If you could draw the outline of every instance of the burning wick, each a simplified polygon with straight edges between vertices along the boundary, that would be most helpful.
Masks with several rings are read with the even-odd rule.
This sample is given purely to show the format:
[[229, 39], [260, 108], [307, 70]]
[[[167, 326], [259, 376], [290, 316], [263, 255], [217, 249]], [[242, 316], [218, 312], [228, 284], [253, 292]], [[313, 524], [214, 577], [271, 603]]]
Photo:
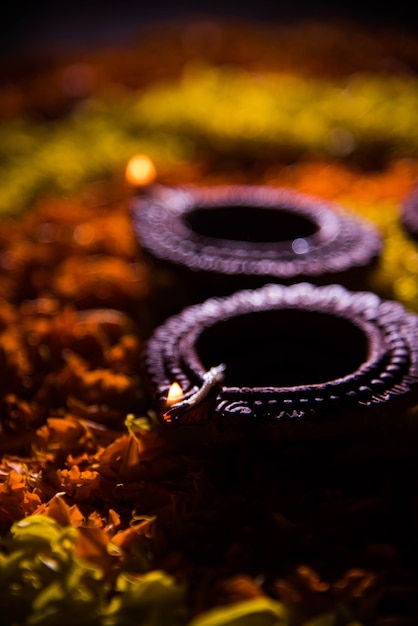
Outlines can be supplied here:
[[130, 158], [127, 164], [125, 172], [125, 178], [128, 184], [132, 185], [133, 187], [146, 189], [149, 186], [155, 181], [157, 174], [154, 164], [148, 156], [144, 154], [136, 154]]
[[166, 406], [170, 407], [179, 402], [183, 399], [184, 394], [182, 389], [180, 385], [176, 382], [174, 382], [170, 387], [167, 397], [166, 402]]
[[[226, 368], [226, 364], [221, 364], [212, 368], [203, 374], [201, 386], [193, 389], [184, 397], [180, 386], [176, 382], [171, 385], [167, 398], [167, 404], [170, 408], [163, 415], [165, 421], [170, 422], [174, 420], [178, 420], [187, 410], [196, 406], [206, 398], [215, 386], [222, 382], [224, 378], [224, 373]], [[178, 400], [174, 399], [178, 393], [179, 388], [181, 393]]]

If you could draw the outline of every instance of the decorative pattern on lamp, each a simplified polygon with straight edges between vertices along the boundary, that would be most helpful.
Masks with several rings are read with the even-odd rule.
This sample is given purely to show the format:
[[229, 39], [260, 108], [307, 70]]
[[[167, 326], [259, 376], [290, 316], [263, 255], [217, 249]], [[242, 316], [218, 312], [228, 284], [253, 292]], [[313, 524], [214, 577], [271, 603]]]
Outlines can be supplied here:
[[[418, 316], [408, 312], [399, 303], [381, 299], [371, 292], [351, 292], [339, 285], [315, 286], [308, 282], [290, 286], [268, 285], [258, 290], [244, 290], [223, 298], [214, 298], [188, 308], [159, 327], [149, 341], [144, 356], [145, 369], [161, 420], [169, 428], [201, 424], [214, 434], [236, 429], [243, 433], [248, 427], [251, 434], [289, 438], [355, 432], [398, 419], [397, 409], [413, 405], [418, 396]], [[222, 376], [212, 382], [211, 389], [199, 401], [184, 407], [180, 397], [178, 414], [171, 406], [167, 421], [166, 396], [174, 380], [180, 385], [185, 398], [192, 397], [203, 385], [208, 371], [221, 365]]]

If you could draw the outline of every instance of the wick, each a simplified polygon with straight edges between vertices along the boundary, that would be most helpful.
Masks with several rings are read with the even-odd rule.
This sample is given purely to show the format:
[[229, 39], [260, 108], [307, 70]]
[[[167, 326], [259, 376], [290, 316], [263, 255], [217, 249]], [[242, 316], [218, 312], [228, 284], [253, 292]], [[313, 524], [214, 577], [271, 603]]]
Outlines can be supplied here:
[[226, 365], [222, 363], [219, 365], [211, 368], [203, 374], [201, 386], [196, 389], [193, 389], [187, 397], [171, 406], [164, 414], [164, 419], [168, 422], [179, 419], [184, 413], [199, 404], [209, 395], [213, 388], [222, 382], [224, 378], [224, 373], [226, 369]]

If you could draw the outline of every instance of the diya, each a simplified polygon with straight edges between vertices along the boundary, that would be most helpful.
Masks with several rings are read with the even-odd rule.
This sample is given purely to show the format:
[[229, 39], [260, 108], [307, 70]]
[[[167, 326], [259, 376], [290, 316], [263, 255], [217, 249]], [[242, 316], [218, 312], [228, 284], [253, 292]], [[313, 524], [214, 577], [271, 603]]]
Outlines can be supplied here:
[[[418, 316], [409, 312], [398, 303], [382, 299], [370, 292], [352, 292], [339, 285], [317, 286], [310, 283], [301, 283], [290, 286], [270, 284], [256, 290], [242, 290], [230, 296], [213, 298], [187, 308], [162, 324], [148, 341], [144, 354], [145, 373], [160, 421], [174, 435], [179, 432], [186, 437], [242, 435], [246, 432], [252, 437], [266, 436], [283, 440], [358, 432], [398, 419], [400, 410], [416, 402], [418, 395]], [[178, 387], [178, 399], [166, 398], [175, 383]]]
[[306, 280], [317, 284], [340, 283], [351, 289], [365, 287], [365, 275], [378, 258], [382, 245], [381, 237], [376, 228], [339, 206], [288, 189], [263, 186], [233, 186], [168, 188], [155, 186], [152, 193], [138, 197], [133, 204], [132, 211], [134, 227], [144, 249], [156, 260], [182, 274], [180, 282], [191, 286], [193, 301], [200, 301], [212, 295], [228, 295], [242, 288], [257, 288], [268, 282], [289, 284]]

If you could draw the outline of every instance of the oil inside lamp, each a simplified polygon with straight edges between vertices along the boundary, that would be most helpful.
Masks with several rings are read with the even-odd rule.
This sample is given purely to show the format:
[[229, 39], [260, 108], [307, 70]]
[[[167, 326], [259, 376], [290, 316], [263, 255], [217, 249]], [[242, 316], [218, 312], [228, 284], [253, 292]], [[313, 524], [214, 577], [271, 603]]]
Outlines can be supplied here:
[[211, 238], [231, 241], [256, 243], [271, 243], [276, 244], [287, 241], [292, 242], [297, 239], [310, 237], [319, 231], [319, 226], [311, 216], [298, 214], [284, 208], [278, 209], [266, 207], [238, 205], [230, 206], [221, 206], [211, 207], [198, 207], [185, 214], [184, 221], [195, 233]]
[[285, 387], [289, 388], [305, 385], [315, 385], [346, 376], [357, 370], [367, 358], [369, 349], [366, 331], [345, 318], [321, 312], [290, 309], [251, 312], [224, 320], [220, 320], [204, 329], [196, 338], [194, 348], [205, 369], [213, 362], [225, 361], [225, 384], [230, 387], [242, 388]]

